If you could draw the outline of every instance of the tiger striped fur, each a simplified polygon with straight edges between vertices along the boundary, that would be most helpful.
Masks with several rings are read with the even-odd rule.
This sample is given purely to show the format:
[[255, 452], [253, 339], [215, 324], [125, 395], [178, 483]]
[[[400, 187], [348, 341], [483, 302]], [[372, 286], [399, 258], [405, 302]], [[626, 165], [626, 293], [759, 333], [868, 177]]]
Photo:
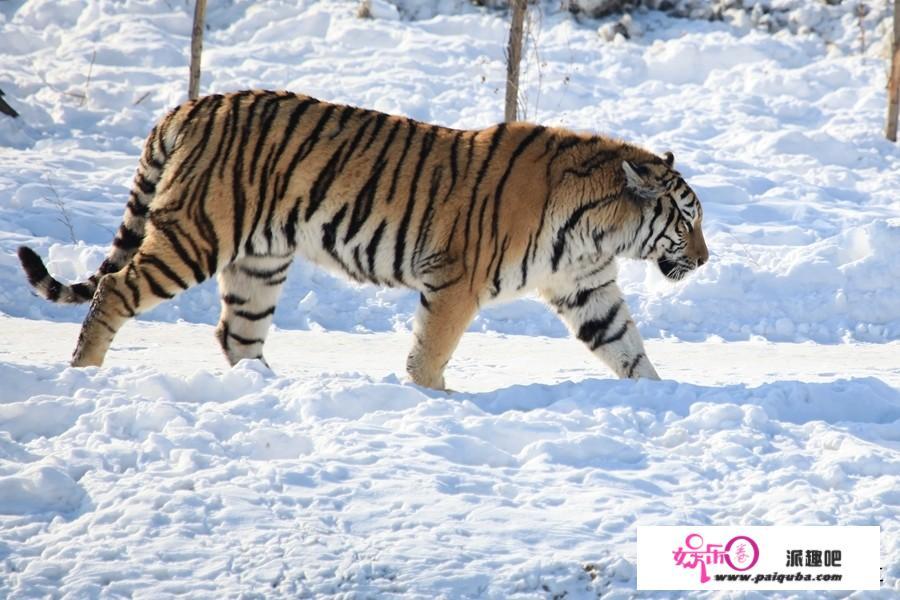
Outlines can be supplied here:
[[246, 91], [191, 100], [170, 112], [152, 130], [144, 146], [125, 215], [106, 260], [88, 281], [67, 286], [51, 278], [38, 255], [23, 246], [18, 254], [35, 291], [53, 302], [92, 302], [73, 355], [72, 366], [100, 365], [116, 332], [130, 318], [216, 274], [223, 308], [216, 334], [229, 362], [263, 357], [263, 346], [289, 266], [297, 255], [362, 282], [411, 288], [421, 293], [407, 369], [414, 383], [443, 389], [443, 371], [460, 338], [481, 305], [537, 291], [555, 308], [575, 334], [620, 377], [658, 377], [616, 284], [616, 256], [654, 260], [667, 277], [678, 280], [709, 258], [701, 230], [702, 209], [695, 194], [673, 167], [672, 154], [661, 157], [620, 141], [525, 123], [503, 124], [481, 130], [456, 130], [286, 92]]

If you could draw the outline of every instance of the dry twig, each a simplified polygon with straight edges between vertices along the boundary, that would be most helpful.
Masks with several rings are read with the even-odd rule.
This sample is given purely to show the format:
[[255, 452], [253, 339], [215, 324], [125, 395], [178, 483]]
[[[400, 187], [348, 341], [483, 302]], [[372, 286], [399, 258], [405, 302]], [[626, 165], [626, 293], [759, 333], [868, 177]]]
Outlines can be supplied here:
[[74, 227], [70, 217], [65, 203], [59, 195], [53, 183], [53, 180], [48, 172], [46, 176], [48, 186], [53, 194], [53, 198], [48, 198], [48, 200], [54, 203], [60, 212], [61, 216], [57, 217], [57, 220], [64, 224], [68, 230], [72, 243], [77, 243], [77, 239], [75, 235]]

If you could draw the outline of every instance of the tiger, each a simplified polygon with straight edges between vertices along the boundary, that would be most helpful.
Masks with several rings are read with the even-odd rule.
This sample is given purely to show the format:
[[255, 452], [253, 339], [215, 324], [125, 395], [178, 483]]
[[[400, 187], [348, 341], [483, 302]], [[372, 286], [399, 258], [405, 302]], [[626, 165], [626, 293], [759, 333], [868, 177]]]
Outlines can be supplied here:
[[83, 282], [65, 285], [52, 277], [36, 252], [22, 245], [17, 254], [30, 284], [39, 295], [55, 303], [91, 303], [70, 362], [73, 367], [101, 366], [114, 337], [125, 322], [215, 275], [222, 307], [215, 334], [229, 364], [263, 357], [263, 348], [289, 268], [296, 256], [362, 283], [409, 288], [419, 294], [406, 370], [412, 382], [426, 388], [445, 389], [444, 371], [459, 341], [482, 305], [536, 293], [557, 311], [574, 335], [620, 378], [659, 379], [616, 281], [618, 257], [652, 260], [666, 278], [678, 281], [709, 259], [701, 227], [703, 212], [698, 197], [676, 169], [671, 151], [661, 156], [615, 138], [522, 122], [508, 122], [477, 130], [454, 129], [284, 91], [249, 90], [208, 96], [182, 103], [155, 124], [145, 141], [121, 224], [99, 269]]

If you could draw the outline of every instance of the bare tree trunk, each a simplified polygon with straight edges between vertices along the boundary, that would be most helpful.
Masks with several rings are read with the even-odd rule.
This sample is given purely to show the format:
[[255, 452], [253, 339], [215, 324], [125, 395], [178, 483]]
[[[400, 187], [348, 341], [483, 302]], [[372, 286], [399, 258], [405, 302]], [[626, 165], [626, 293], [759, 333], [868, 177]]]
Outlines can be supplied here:
[[205, 18], [206, 0], [196, 0], [191, 43], [191, 51], [190, 74], [188, 95], [190, 99], [196, 99], [199, 93], [200, 73], [203, 31]]
[[505, 122], [511, 122], [517, 120], [517, 107], [519, 84], [519, 73], [522, 50], [522, 43], [524, 19], [526, 8], [526, 0], [510, 0], [510, 5], [512, 9], [511, 23], [507, 54], [507, 73], [505, 107]]
[[894, 0], [893, 37], [891, 73], [888, 84], [888, 106], [885, 135], [891, 141], [896, 142], [898, 129], [898, 112], [900, 112], [900, 0]]

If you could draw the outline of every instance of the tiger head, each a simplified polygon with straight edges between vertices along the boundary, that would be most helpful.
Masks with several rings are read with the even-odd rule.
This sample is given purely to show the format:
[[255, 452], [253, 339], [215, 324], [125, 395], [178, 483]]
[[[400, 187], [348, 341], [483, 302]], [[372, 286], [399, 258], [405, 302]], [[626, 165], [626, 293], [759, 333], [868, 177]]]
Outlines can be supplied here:
[[634, 254], [636, 258], [655, 260], [661, 272], [671, 280], [681, 280], [690, 272], [708, 261], [709, 253], [701, 228], [703, 214], [701, 204], [695, 193], [673, 167], [674, 155], [667, 151], [664, 158], [642, 163], [623, 161], [621, 166], [626, 178], [626, 188], [643, 212], [642, 224], [635, 241]]

